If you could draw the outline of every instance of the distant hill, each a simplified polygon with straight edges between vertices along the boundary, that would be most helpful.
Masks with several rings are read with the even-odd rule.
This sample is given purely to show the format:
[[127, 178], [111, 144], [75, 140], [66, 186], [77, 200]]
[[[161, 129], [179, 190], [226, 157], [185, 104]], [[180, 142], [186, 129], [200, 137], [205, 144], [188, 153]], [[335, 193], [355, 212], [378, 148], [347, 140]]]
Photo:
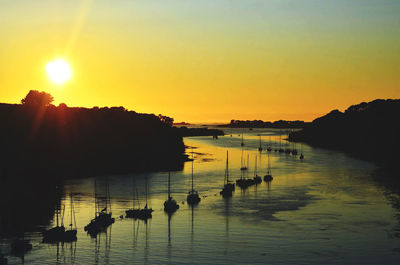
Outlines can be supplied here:
[[173, 125], [176, 126], [185, 126], [192, 125], [190, 123], [184, 122], [176, 122], [178, 123], [174, 122]]
[[290, 133], [289, 138], [290, 141], [309, 143], [314, 146], [322, 147], [344, 151], [357, 157], [377, 162], [377, 163], [387, 165], [393, 165], [398, 162], [400, 147], [400, 124], [399, 120], [400, 110], [400, 99], [379, 99], [366, 103], [365, 102], [351, 106], [344, 112], [335, 109], [326, 115], [316, 119], [309, 125], [300, 131]]
[[236, 128], [275, 128], [280, 129], [299, 128], [303, 128], [309, 124], [309, 123], [302, 121], [297, 120], [295, 121], [291, 121], [281, 120], [272, 122], [259, 120], [231, 120], [229, 124], [219, 125], [217, 126], [219, 127]]

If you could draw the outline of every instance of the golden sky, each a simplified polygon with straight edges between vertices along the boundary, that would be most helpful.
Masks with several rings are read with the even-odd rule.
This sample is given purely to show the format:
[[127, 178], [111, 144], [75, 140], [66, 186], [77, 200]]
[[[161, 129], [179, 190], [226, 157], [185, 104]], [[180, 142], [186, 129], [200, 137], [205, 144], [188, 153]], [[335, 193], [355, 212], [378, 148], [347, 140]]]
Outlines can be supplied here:
[[[64, 101], [68, 106], [122, 106], [135, 111], [173, 116], [176, 121], [201, 122], [224, 122], [233, 119], [299, 119], [310, 120], [337, 108], [342, 110], [350, 105], [379, 98], [400, 98], [400, 1], [392, 0], [215, 0], [126, 0], [14, 1], [0, 0], [0, 102], [17, 103], [32, 89], [49, 92], [54, 96], [56, 105]], [[61, 85], [53, 84], [46, 75], [45, 64], [57, 58], [64, 58], [72, 67], [72, 79]]]

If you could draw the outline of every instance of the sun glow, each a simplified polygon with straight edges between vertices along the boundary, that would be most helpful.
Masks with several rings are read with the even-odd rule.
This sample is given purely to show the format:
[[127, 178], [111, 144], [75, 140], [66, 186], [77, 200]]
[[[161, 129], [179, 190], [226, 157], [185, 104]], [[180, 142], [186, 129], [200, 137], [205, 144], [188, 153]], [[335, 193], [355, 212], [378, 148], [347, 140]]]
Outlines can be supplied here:
[[69, 80], [70, 79], [72, 74], [71, 71], [70, 65], [65, 60], [61, 59], [57, 59], [51, 62], [49, 62], [46, 66], [46, 71], [51, 81], [57, 84], [62, 84]]

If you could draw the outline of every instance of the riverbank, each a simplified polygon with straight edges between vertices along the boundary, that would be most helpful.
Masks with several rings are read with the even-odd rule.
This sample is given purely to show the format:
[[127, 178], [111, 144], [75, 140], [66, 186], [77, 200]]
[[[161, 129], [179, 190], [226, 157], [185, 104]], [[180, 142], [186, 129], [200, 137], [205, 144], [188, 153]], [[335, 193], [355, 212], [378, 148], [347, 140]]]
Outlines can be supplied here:
[[302, 130], [290, 133], [288, 140], [294, 142], [303, 142], [313, 146], [337, 150], [345, 152], [355, 157], [373, 162], [386, 167], [391, 167], [397, 163], [398, 151], [400, 147], [399, 134], [400, 136], [400, 123], [396, 120], [400, 112], [400, 100], [376, 100], [366, 103], [365, 102], [351, 106], [345, 111], [334, 110], [326, 115], [316, 119], [308, 126]]

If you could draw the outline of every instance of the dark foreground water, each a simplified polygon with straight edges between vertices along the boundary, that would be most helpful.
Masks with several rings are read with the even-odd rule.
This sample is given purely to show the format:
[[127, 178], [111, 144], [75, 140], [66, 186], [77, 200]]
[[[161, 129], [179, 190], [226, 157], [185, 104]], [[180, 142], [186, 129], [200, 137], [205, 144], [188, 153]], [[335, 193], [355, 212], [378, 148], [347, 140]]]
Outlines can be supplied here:
[[[61, 205], [66, 205], [64, 223], [69, 226], [69, 194], [73, 194], [78, 230], [78, 242], [52, 245], [41, 243], [41, 232], [33, 232], [26, 235], [33, 245], [33, 250], [18, 258], [9, 253], [9, 239], [1, 239], [1, 252], [7, 256], [10, 264], [110, 264], [400, 264], [400, 252], [398, 196], [376, 180], [377, 171], [374, 165], [351, 158], [342, 153], [302, 146], [306, 158], [302, 161], [289, 155], [272, 152], [270, 157], [274, 179], [271, 184], [263, 183], [243, 191], [238, 188], [231, 199], [225, 200], [219, 195], [224, 179], [226, 151], [229, 151], [230, 172], [233, 179], [239, 178], [242, 152], [240, 145], [241, 139], [238, 135], [243, 130], [228, 130], [233, 136], [224, 136], [215, 141], [209, 137], [185, 138], [185, 145], [196, 147], [194, 167], [195, 177], [195, 187], [203, 198], [197, 207], [191, 208], [185, 202], [187, 193], [190, 188], [191, 162], [186, 163], [183, 172], [172, 172], [171, 185], [173, 196], [180, 204], [180, 209], [170, 217], [162, 211], [167, 194], [167, 173], [156, 173], [100, 177], [96, 179], [98, 196], [104, 195], [106, 178], [109, 184], [113, 215], [117, 220], [107, 231], [92, 239], [82, 229], [94, 216], [94, 176], [85, 179], [66, 181]], [[259, 143], [258, 133], [262, 135], [264, 148], [270, 136], [274, 144], [279, 143], [278, 130], [252, 130], [245, 130], [245, 143], [244, 158], [250, 157], [249, 177], [253, 175], [254, 159], [258, 158], [258, 171], [262, 177], [266, 172], [267, 156], [264, 150], [261, 155], [257, 150]], [[148, 223], [118, 217], [132, 206], [133, 191], [132, 184], [138, 191], [142, 205], [144, 201], [144, 190], [146, 179], [150, 190], [149, 203], [154, 210], [153, 217]]]

